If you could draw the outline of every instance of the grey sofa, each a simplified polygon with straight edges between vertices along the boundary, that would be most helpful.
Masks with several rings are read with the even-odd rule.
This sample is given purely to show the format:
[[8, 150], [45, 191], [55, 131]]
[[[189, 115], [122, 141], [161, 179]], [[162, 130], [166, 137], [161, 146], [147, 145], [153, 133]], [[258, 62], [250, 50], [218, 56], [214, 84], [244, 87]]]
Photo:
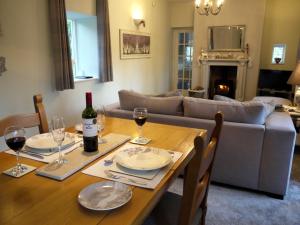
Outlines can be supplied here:
[[120, 103], [112, 104], [106, 109], [109, 116], [132, 119], [132, 109], [135, 107], [147, 107], [150, 112], [148, 121], [159, 123], [177, 125], [186, 127], [207, 129], [209, 137], [214, 125], [213, 117], [215, 112], [219, 110], [223, 111], [225, 120], [220, 140], [213, 171], [212, 181], [265, 192], [273, 194], [278, 197], [282, 198], [286, 194], [289, 182], [294, 149], [296, 132], [289, 114], [284, 112], [267, 112], [264, 103], [232, 103], [209, 100], [203, 100], [186, 97], [178, 96], [162, 98], [155, 98], [138, 94], [134, 92], [119, 91]]

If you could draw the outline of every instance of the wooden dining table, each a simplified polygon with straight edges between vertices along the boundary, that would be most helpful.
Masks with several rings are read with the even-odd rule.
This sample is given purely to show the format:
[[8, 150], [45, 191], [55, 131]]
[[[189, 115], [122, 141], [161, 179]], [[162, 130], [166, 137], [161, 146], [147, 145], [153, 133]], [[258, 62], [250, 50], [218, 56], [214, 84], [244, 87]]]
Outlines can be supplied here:
[[[157, 203], [163, 194], [186, 166], [194, 154], [193, 145], [193, 141], [196, 135], [200, 135], [206, 137], [206, 130], [181, 127], [147, 122], [143, 127], [143, 135], [153, 140], [147, 145], [150, 146], [182, 152], [182, 156], [173, 166], [154, 190], [131, 186], [133, 193], [132, 199], [125, 205], [117, 209], [106, 211], [93, 211], [85, 208], [80, 205], [77, 200], [79, 192], [88, 185], [99, 182], [106, 180], [105, 179], [84, 174], [80, 171], [62, 181], [59, 181], [37, 175], [33, 172], [19, 178], [14, 178], [1, 173], [0, 178], [0, 225], [10, 224], [55, 225], [67, 224], [71, 225], [78, 224], [87, 225], [91, 224], [106, 225], [126, 225], [141, 224]], [[131, 120], [107, 117], [106, 120], [103, 135], [113, 132], [133, 136], [137, 136], [137, 128], [135, 122]], [[0, 155], [0, 170], [3, 171], [15, 165], [16, 161], [15, 156], [2, 152]], [[22, 158], [20, 162], [37, 167], [41, 167], [45, 164], [30, 159]], [[87, 168], [99, 160], [98, 159], [83, 168]], [[70, 128], [69, 131], [75, 132], [75, 128]]]

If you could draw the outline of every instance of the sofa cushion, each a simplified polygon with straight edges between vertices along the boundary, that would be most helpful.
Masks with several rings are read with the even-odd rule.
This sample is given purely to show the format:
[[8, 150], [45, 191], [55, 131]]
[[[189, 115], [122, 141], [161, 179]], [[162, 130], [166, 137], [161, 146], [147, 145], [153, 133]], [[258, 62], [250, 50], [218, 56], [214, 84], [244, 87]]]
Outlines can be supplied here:
[[164, 97], [154, 97], [146, 96], [142, 94], [132, 91], [124, 90], [119, 91], [120, 108], [124, 110], [128, 110], [132, 111], [137, 107], [144, 107], [148, 109], [148, 112], [153, 113], [172, 115], [183, 115], [183, 111], [182, 106], [183, 98], [182, 96]]
[[219, 95], [214, 95], [213, 101], [214, 100], [218, 101], [233, 102], [239, 102], [239, 101], [225, 96]]
[[[275, 105], [272, 101], [268, 100], [267, 100], [268, 98], [265, 99], [263, 98], [256, 97], [251, 100], [252, 101], [254, 101], [263, 103], [264, 107], [265, 107], [266, 115], [267, 116], [272, 113], [275, 109]], [[220, 95], [215, 95], [214, 98], [214, 100], [219, 101], [232, 102], [239, 103], [240, 101], [224, 96]]]
[[288, 99], [283, 98], [279, 97], [267, 96], [257, 96], [252, 99], [255, 101], [262, 101], [262, 102], [270, 104], [275, 106], [278, 105], [290, 105], [293, 103]]
[[178, 96], [182, 96], [182, 91], [178, 90], [173, 90], [175, 91], [170, 91], [162, 94], [156, 95], [151, 96], [153, 97], [167, 97]]
[[225, 121], [254, 124], [264, 124], [266, 118], [268, 114], [266, 108], [262, 102], [251, 101], [247, 102], [233, 102], [217, 101], [205, 99], [198, 99], [187, 97], [185, 97], [183, 101], [184, 109], [184, 116], [189, 117], [199, 118], [206, 119], [214, 119], [214, 115], [219, 111], [223, 112]]

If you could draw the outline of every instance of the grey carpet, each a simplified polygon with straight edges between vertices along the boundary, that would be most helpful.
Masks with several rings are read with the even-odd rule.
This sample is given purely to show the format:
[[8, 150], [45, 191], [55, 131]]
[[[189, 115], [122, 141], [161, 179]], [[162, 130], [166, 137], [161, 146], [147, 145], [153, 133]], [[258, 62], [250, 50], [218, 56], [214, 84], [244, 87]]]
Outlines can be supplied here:
[[[206, 220], [206, 225], [300, 225], [300, 182], [292, 181], [290, 184], [288, 193], [284, 200], [280, 200], [272, 198], [263, 194], [215, 185], [211, 185], [210, 188], [208, 198], [208, 208]], [[171, 186], [169, 190], [178, 194], [182, 194], [182, 179], [177, 179], [173, 185]]]

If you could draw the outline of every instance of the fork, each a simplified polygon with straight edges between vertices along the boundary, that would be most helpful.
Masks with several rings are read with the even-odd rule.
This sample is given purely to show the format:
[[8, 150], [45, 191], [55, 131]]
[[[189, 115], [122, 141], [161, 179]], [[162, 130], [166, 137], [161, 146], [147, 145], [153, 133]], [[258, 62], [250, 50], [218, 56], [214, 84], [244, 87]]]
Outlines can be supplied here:
[[122, 178], [128, 180], [130, 182], [135, 183], [141, 185], [147, 185], [147, 183], [134, 180], [130, 178], [123, 176], [114, 174], [110, 171], [108, 170], [104, 170], [104, 173], [109, 177], [115, 179], [120, 179]]

